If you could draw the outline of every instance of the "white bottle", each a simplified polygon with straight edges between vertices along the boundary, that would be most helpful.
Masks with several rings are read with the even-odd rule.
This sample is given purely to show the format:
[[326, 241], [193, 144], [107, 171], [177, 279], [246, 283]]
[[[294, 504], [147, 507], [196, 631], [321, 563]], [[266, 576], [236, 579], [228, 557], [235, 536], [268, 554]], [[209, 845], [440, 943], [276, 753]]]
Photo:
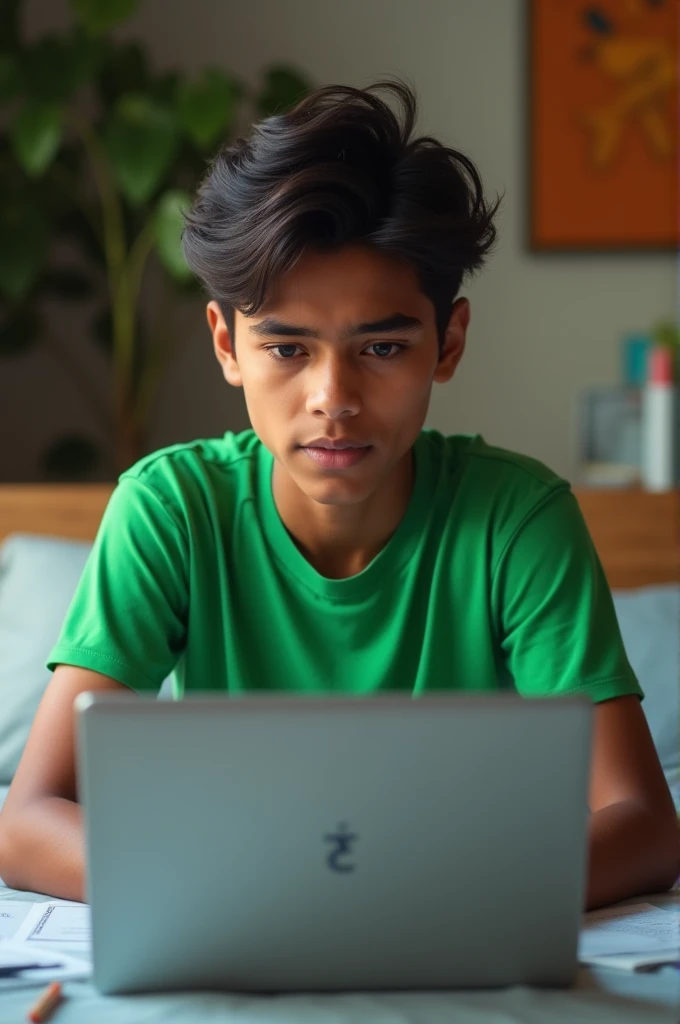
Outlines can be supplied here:
[[641, 482], [644, 490], [657, 492], [672, 490], [677, 484], [678, 437], [676, 426], [677, 390], [673, 382], [673, 353], [670, 347], [656, 346], [649, 351], [647, 378], [642, 394], [641, 451]]

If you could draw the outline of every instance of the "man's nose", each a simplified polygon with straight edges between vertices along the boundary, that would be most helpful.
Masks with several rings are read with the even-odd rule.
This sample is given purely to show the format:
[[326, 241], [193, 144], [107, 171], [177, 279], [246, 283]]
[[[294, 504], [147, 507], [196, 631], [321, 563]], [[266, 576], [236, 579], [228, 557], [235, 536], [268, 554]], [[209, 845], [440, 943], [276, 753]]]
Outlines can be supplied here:
[[312, 414], [322, 414], [330, 419], [335, 419], [358, 414], [361, 406], [356, 372], [339, 358], [335, 356], [310, 372], [307, 406], [307, 411]]

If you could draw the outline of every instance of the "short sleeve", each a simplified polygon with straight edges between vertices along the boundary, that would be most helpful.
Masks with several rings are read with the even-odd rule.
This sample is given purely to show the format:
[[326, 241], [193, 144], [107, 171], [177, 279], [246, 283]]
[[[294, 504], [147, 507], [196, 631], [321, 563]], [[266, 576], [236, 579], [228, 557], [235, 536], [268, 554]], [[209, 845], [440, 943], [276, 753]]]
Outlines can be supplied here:
[[56, 644], [50, 653], [47, 666], [51, 671], [60, 663], [75, 665], [105, 674], [136, 690], [158, 690], [179, 659], [185, 644], [188, 597], [187, 572], [188, 545], [185, 531], [161, 497], [146, 483], [134, 477], [123, 477], [112, 494]]
[[625, 652], [609, 585], [573, 492], [562, 488], [554, 492], [521, 522], [501, 553], [493, 575], [492, 590], [493, 612], [504, 660], [517, 689], [523, 696], [544, 696], [583, 693], [596, 702], [628, 694], [644, 695]]

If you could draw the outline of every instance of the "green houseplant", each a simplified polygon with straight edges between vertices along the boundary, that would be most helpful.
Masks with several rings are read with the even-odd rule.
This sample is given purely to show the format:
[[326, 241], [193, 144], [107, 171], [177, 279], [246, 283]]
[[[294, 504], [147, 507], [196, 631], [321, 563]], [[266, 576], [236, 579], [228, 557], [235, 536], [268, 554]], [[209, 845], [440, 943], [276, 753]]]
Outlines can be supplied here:
[[[19, 25], [20, 0], [0, 0], [0, 357], [8, 358], [36, 344], [50, 345], [70, 373], [111, 446], [104, 454], [90, 438], [59, 438], [44, 455], [43, 471], [49, 478], [86, 478], [104, 456], [111, 472], [119, 473], [144, 453], [144, 437], [160, 376], [173, 349], [166, 328], [141, 315], [140, 295], [149, 260], [157, 260], [167, 294], [199, 291], [180, 252], [182, 212], [213, 151], [248, 119], [286, 109], [308, 90], [307, 82], [290, 67], [266, 68], [261, 86], [253, 91], [221, 68], [210, 67], [192, 81], [177, 71], [155, 73], [139, 43], [115, 41], [110, 31], [134, 13], [141, 0], [70, 0], [74, 25], [67, 34], [47, 36], [30, 45], [22, 41]], [[46, 299], [66, 302], [100, 301], [84, 344], [102, 343], [110, 361], [110, 392], [102, 401], [80, 362], [57, 337], [44, 311]], [[54, 258], [55, 244], [63, 241], [80, 255], [69, 261]]]
[[670, 320], [665, 320], [657, 323], [653, 328], [651, 332], [651, 340], [654, 345], [666, 347], [671, 350], [674, 367], [674, 374], [676, 383], [680, 383], [680, 328], [677, 323]]

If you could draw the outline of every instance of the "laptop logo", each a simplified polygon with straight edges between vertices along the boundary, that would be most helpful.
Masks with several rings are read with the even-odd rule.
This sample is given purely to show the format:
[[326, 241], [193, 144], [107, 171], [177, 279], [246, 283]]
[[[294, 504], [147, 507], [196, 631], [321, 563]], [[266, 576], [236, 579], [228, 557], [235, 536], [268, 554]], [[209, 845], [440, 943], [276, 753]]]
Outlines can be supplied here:
[[341, 823], [335, 833], [331, 833], [324, 836], [324, 841], [332, 844], [332, 848], [328, 854], [326, 861], [329, 868], [336, 873], [351, 873], [356, 869], [356, 865], [352, 862], [352, 845], [359, 838], [357, 834], [350, 832], [346, 824]]

